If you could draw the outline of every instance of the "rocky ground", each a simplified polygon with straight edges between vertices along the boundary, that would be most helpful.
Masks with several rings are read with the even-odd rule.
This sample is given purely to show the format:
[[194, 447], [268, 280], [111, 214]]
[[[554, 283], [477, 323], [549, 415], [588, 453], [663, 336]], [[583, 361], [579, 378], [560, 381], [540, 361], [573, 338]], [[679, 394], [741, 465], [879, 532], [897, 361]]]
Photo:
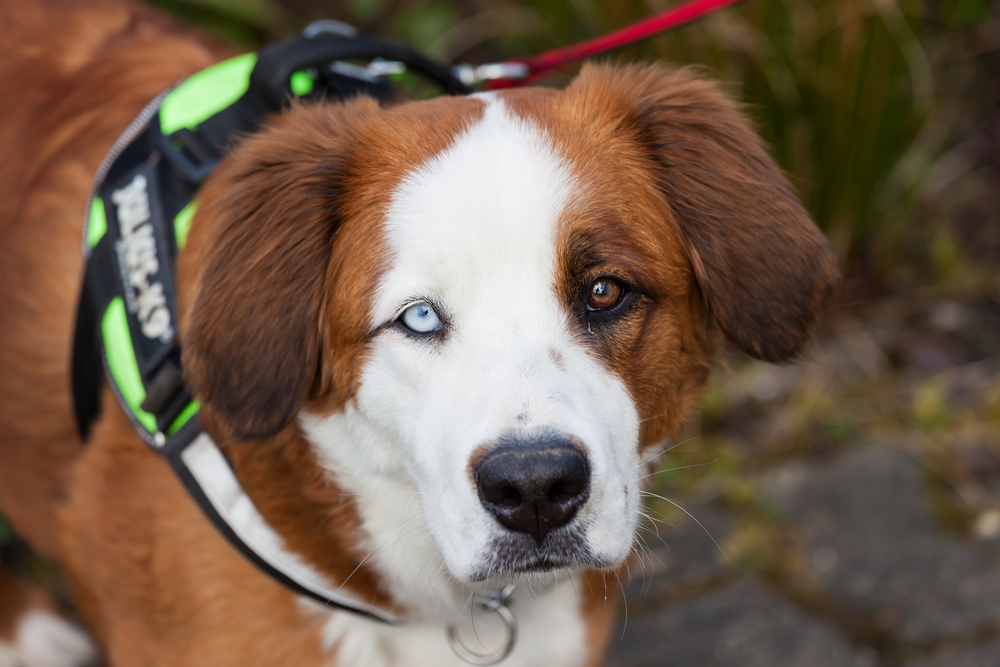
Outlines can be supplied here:
[[758, 667], [981, 667], [1000, 665], [1000, 300], [988, 297], [955, 300], [915, 293], [842, 309], [804, 364], [776, 367], [733, 356], [712, 382], [703, 416], [671, 451], [653, 490], [643, 563], [622, 580], [625, 602], [607, 662], [610, 667]]

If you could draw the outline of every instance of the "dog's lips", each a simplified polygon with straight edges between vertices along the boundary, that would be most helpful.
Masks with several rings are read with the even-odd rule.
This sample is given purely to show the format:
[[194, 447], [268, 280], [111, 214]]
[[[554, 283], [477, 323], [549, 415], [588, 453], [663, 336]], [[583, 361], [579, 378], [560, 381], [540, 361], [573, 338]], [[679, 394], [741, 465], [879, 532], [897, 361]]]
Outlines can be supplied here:
[[566, 570], [577, 569], [583, 566], [598, 567], [598, 565], [591, 557], [584, 560], [576, 560], [554, 559], [544, 554], [541, 554], [513, 567], [505, 573], [508, 574], [533, 574], [550, 572], [558, 570]]
[[574, 572], [586, 568], [608, 569], [615, 564], [596, 556], [589, 547], [581, 529], [562, 529], [551, 534], [540, 547], [528, 536], [506, 532], [493, 540], [489, 554], [469, 578], [473, 583], [500, 576], [534, 575], [547, 573]]
[[521, 576], [528, 577], [534, 575], [569, 573], [575, 573], [587, 568], [600, 569], [609, 569], [612, 564], [590, 557], [572, 559], [554, 558], [545, 554], [537, 554], [505, 564], [494, 563], [492, 567], [481, 570], [473, 575], [470, 580], [474, 582], [479, 582], [498, 577], [508, 578]]

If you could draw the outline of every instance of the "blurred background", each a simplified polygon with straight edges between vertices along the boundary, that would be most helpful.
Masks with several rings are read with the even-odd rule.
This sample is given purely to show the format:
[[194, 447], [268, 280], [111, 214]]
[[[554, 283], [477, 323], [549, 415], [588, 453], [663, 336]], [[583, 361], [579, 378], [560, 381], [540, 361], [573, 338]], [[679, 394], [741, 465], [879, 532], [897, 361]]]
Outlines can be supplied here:
[[[623, 620], [612, 640], [609, 665], [739, 665], [823, 667], [830, 665], [973, 667], [1000, 664], [1000, 246], [1000, 0], [751, 0], [686, 27], [605, 57], [616, 61], [657, 60], [705, 67], [743, 102], [843, 263], [846, 281], [839, 302], [802, 364], [774, 368], [729, 350], [712, 380], [703, 411], [668, 454], [650, 492], [642, 555], [621, 582]], [[477, 64], [530, 55], [595, 37], [678, 3], [666, 0], [152, 0], [154, 4], [247, 49], [299, 30], [313, 18], [333, 18], [402, 42], [445, 62]], [[558, 87], [572, 78], [572, 70], [541, 82]]]

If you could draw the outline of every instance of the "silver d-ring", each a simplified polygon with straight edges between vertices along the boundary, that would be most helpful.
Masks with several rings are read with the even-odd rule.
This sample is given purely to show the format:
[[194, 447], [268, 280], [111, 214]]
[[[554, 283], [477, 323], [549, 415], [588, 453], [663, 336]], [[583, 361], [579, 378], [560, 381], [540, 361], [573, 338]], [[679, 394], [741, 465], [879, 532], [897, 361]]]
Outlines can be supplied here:
[[499, 650], [486, 654], [482, 654], [471, 651], [464, 645], [458, 635], [456, 624], [450, 624], [447, 629], [449, 641], [453, 651], [461, 658], [472, 665], [493, 665], [497, 664], [509, 656], [515, 645], [517, 634], [517, 628], [515, 618], [506, 605], [509, 592], [505, 591], [508, 595], [496, 594], [488, 596], [476, 596], [474, 603], [481, 607], [485, 611], [492, 611], [498, 614], [505, 626], [507, 637], [505, 644]]
[[327, 33], [349, 38], [356, 37], [359, 33], [358, 29], [351, 25], [343, 22], [331, 19], [320, 19], [314, 21], [305, 27], [303, 31], [303, 35], [308, 38], [312, 38], [318, 35]]

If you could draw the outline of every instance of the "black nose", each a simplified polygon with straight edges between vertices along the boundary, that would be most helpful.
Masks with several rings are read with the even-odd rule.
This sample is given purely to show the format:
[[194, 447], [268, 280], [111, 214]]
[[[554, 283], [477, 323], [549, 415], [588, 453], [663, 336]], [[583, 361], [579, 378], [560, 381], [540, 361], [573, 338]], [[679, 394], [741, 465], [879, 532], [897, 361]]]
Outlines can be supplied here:
[[550, 531], [568, 523], [589, 494], [589, 466], [586, 456], [577, 448], [564, 439], [557, 437], [547, 437], [528, 440], [511, 439], [498, 445], [481, 459], [473, 473], [482, 504], [503, 525], [515, 531], [529, 534], [540, 545]]

